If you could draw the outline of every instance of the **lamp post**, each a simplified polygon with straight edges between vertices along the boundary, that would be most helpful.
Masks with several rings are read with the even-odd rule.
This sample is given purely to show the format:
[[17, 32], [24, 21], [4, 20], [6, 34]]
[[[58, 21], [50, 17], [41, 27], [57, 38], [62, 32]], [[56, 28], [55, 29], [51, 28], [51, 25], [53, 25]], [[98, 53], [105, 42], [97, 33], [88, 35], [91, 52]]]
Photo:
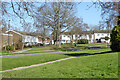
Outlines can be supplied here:
[[9, 19], [8, 28], [8, 54], [9, 52], [9, 35], [10, 25], [10, 21]]

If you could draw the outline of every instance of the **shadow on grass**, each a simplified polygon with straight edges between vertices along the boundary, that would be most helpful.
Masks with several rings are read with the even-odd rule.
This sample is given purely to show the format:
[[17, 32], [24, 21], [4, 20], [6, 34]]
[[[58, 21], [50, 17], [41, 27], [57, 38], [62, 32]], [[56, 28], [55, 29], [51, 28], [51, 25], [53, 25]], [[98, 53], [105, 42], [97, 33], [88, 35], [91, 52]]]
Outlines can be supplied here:
[[105, 51], [105, 52], [93, 53], [79, 53], [67, 54], [63, 54], [65, 55], [77, 57], [84, 56], [92, 55], [101, 54], [112, 53], [114, 51]]
[[[100, 47], [75, 47], [77, 48], [73, 47], [75, 48], [67, 48], [59, 49], [57, 50], [66, 51], [78, 51], [84, 49], [93, 49], [102, 48]], [[55, 50], [55, 49], [54, 48], [54, 50]]]

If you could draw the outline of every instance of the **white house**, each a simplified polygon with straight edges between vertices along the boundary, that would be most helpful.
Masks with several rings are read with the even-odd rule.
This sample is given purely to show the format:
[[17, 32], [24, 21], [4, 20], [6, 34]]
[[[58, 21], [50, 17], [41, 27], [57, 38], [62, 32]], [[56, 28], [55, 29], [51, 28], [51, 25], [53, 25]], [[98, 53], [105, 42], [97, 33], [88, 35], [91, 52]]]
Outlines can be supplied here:
[[76, 40], [85, 39], [86, 39], [90, 42], [88, 43], [95, 43], [93, 42], [98, 43], [98, 42], [101, 43], [109, 43], [110, 41], [110, 39], [107, 41], [105, 39], [106, 35], [107, 36], [110, 38], [110, 31], [103, 30], [101, 31], [83, 31], [79, 34], [75, 35], [76, 34], [70, 35], [69, 33], [71, 32], [65, 32], [60, 35], [61, 39], [61, 43], [64, 43], [62, 44], [66, 43], [70, 43], [72, 39], [73, 43], [75, 43]]
[[110, 38], [110, 33], [106, 33], [100, 32], [102, 33], [98, 32], [93, 34], [95, 35], [95, 41], [98, 42], [100, 41], [102, 43], [106, 42], [109, 43], [110, 41], [110, 39], [107, 41], [105, 39], [106, 35], [107, 36]]

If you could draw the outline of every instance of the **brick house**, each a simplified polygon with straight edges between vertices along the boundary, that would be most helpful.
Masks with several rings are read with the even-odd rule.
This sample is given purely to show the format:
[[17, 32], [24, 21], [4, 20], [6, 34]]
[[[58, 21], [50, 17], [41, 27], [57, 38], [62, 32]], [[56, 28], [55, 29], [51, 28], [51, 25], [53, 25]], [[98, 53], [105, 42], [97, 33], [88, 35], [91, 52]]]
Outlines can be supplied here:
[[23, 49], [24, 45], [28, 45], [26, 46], [30, 45], [34, 45], [38, 43], [38, 37], [28, 33], [14, 30], [10, 30], [5, 32], [13, 35], [13, 44], [16, 49], [19, 49], [17, 48], [22, 49]]
[[0, 49], [2, 49], [4, 47], [9, 45], [10, 46], [14, 45], [13, 44], [13, 36], [14, 35], [10, 34], [1, 33], [0, 36], [0, 41], [1, 39], [0, 43], [1, 41]]
[[6, 34], [4, 33], [8, 30], [6, 29], [8, 28], [4, 27], [0, 29], [0, 49], [1, 51], [3, 47], [10, 45], [10, 46], [13, 45], [13, 35], [11, 34]]
[[[16, 49], [19, 48], [19, 49], [23, 49], [24, 46], [28, 46], [37, 45], [39, 43], [43, 44], [43, 42], [40, 34], [36, 33], [30, 33], [19, 31], [14, 30], [10, 30], [5, 32], [13, 35], [13, 44]], [[50, 42], [50, 38], [48, 37], [46, 37], [45, 42], [45, 44], [49, 44]]]

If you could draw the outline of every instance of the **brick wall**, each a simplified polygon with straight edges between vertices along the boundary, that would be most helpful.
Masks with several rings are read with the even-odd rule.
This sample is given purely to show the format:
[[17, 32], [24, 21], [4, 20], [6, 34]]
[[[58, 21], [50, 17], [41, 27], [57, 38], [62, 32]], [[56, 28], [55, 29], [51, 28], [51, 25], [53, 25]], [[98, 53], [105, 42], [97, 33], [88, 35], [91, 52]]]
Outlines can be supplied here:
[[0, 34], [0, 39], [1, 37], [0, 41], [1, 39], [0, 43], [1, 41], [1, 48], [6, 47], [4, 46], [10, 45], [10, 47], [13, 43], [13, 37], [10, 33], [9, 37], [8, 34]]
[[13, 42], [15, 49], [23, 49], [23, 45], [22, 40], [23, 37], [20, 35], [11, 31], [8, 32], [13, 35]]

